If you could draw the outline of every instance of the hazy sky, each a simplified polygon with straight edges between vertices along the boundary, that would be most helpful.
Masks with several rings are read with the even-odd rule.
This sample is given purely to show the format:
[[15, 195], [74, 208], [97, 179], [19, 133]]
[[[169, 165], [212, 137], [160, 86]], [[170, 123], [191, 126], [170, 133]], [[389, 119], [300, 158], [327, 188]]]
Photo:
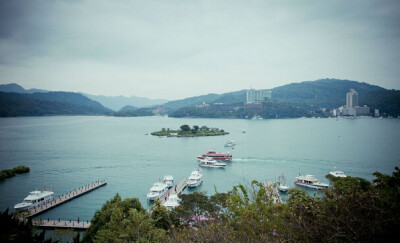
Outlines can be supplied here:
[[16, 82], [26, 88], [39, 88], [51, 90], [79, 91], [94, 94], [136, 96], [155, 98], [175, 99], [210, 93], [221, 93], [249, 88], [271, 88], [289, 83], [328, 77], [361, 81], [389, 88], [400, 89], [400, 1], [338, 1], [298, 1], [265, 1], [218, 1], [184, 0], [176, 1], [80, 0], [26, 0], [0, 0], [0, 84]]

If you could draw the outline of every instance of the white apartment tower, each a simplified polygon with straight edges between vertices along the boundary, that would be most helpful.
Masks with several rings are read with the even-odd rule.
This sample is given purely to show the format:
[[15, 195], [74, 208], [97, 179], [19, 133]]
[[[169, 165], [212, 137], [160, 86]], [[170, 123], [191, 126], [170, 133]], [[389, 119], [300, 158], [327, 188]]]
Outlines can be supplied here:
[[260, 102], [264, 101], [268, 99], [270, 100], [272, 95], [272, 93], [270, 90], [264, 89], [259, 90], [251, 89], [249, 90], [247, 90], [246, 97], [247, 104], [248, 103], [256, 102]]
[[358, 106], [358, 94], [354, 89], [350, 89], [347, 93], [346, 98], [346, 107], [349, 108], [353, 108], [357, 106]]

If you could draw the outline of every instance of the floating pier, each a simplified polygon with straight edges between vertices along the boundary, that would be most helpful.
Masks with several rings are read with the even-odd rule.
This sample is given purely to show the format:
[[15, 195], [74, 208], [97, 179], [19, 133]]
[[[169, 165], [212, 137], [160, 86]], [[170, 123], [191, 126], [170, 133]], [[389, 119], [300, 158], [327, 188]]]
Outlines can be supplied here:
[[97, 181], [87, 185], [78, 188], [78, 189], [71, 191], [56, 198], [44, 204], [35, 207], [19, 214], [20, 218], [28, 218], [42, 213], [48, 210], [56, 207], [64, 203], [80, 196], [94, 190], [107, 184], [108, 183], [104, 180], [100, 181]]
[[167, 201], [169, 196], [174, 194], [179, 195], [187, 186], [187, 178], [182, 178], [177, 184], [170, 188], [170, 190], [161, 198], [159, 200], [162, 206]]
[[32, 220], [32, 225], [37, 227], [44, 228], [59, 228], [70, 229], [85, 230], [90, 227], [91, 223], [92, 222], [86, 221], [81, 222], [83, 221], [77, 222], [79, 221], [74, 221], [68, 220], [70, 221], [54, 220], [43, 220], [39, 219], [41, 220]]

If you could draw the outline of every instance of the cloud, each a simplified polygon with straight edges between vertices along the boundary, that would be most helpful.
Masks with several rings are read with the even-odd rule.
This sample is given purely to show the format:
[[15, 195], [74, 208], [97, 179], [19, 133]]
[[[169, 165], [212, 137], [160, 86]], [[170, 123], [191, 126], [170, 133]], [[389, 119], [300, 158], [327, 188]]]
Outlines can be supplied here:
[[110, 1], [100, 0], [78, 1], [16, 1], [6, 0], [0, 2], [0, 83], [17, 82], [27, 87], [77, 91], [106, 95], [133, 94], [155, 98], [173, 99], [213, 92], [223, 92], [242, 89], [252, 86], [258, 88], [270, 88], [287, 83], [327, 77], [348, 78], [368, 82], [390, 88], [400, 88], [397, 78], [399, 74], [400, 20], [400, 4], [395, 1], [380, 2], [372, 1], [191, 1]]

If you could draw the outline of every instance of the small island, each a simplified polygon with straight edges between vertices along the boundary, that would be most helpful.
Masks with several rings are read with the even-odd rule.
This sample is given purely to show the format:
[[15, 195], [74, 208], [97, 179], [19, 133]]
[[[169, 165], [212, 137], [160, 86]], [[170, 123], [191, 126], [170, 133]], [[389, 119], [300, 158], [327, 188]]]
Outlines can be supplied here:
[[18, 166], [10, 170], [2, 170], [0, 173], [0, 181], [10, 178], [14, 177], [17, 174], [28, 173], [30, 170], [30, 168], [26, 166]]
[[206, 126], [198, 127], [200, 126], [194, 125], [192, 128], [188, 125], [183, 125], [177, 130], [172, 130], [169, 128], [162, 128], [162, 130], [150, 133], [155, 136], [178, 137], [191, 137], [212, 136], [217, 136], [226, 135], [230, 132], [226, 132], [222, 129], [214, 128], [209, 128]]

